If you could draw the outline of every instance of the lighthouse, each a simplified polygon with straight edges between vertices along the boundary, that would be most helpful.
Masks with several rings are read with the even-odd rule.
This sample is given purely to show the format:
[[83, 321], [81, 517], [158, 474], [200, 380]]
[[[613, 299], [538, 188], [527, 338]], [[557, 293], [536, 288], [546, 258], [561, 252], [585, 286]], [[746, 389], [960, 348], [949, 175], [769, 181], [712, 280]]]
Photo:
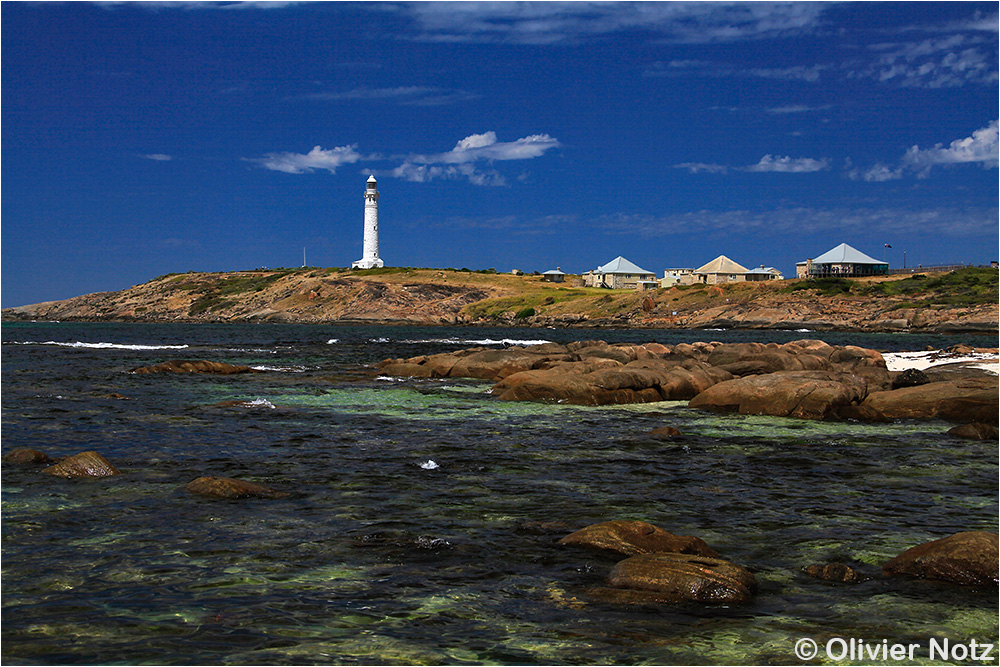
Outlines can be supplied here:
[[363, 255], [362, 259], [352, 263], [352, 268], [366, 269], [383, 267], [384, 263], [379, 257], [378, 216], [378, 204], [379, 194], [377, 188], [377, 182], [374, 176], [370, 175], [367, 181], [364, 193], [364, 222]]

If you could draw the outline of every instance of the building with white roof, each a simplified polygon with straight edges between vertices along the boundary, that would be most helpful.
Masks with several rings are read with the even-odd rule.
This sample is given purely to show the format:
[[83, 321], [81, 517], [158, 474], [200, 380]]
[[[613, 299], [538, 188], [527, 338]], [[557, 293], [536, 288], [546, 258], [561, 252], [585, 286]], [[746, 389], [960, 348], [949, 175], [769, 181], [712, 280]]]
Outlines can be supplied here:
[[845, 277], [860, 277], [884, 275], [888, 274], [889, 266], [887, 262], [874, 259], [845, 243], [841, 244], [817, 257], [796, 264], [796, 277], [801, 278]]
[[610, 262], [586, 273], [584, 277], [585, 285], [589, 287], [602, 287], [612, 289], [645, 289], [651, 287], [655, 289], [658, 285], [655, 273], [643, 269], [623, 257], [619, 256]]

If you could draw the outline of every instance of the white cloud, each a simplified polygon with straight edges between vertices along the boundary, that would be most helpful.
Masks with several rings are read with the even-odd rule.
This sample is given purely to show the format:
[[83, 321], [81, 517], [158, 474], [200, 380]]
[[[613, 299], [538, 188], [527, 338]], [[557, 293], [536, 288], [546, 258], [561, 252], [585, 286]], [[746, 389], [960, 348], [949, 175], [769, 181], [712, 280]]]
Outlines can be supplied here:
[[774, 156], [769, 154], [762, 157], [757, 164], [746, 167], [746, 171], [755, 172], [805, 173], [821, 171], [829, 168], [829, 161], [825, 158], [821, 159]]
[[155, 161], [170, 161], [173, 159], [170, 155], [158, 153], [152, 154], [145, 154], [141, 156], [147, 159]]
[[693, 174], [703, 173], [724, 174], [728, 172], [729, 168], [725, 165], [709, 163], [698, 163], [689, 162], [672, 165], [675, 168], [679, 168], [686, 169]]
[[706, 43], [751, 40], [812, 31], [818, 26], [826, 5], [822, 3], [751, 2], [747, 3], [654, 2], [417, 2], [391, 8], [410, 12], [423, 31], [420, 39], [444, 42], [481, 42], [539, 44], [582, 41], [627, 30], [642, 30], [658, 35], [661, 40], [673, 43]]
[[530, 159], [541, 156], [547, 151], [560, 145], [558, 140], [546, 134], [529, 135], [511, 142], [499, 142], [495, 132], [489, 131], [481, 134], [473, 134], [459, 141], [451, 151], [429, 156], [415, 156], [412, 161], [431, 163], [469, 163], [481, 160], [494, 161], [519, 160]]
[[293, 174], [299, 174], [321, 169], [334, 173], [339, 166], [358, 162], [362, 157], [356, 150], [357, 144], [325, 150], [316, 145], [309, 153], [301, 154], [288, 152], [267, 154], [265, 157], [253, 160], [268, 169]]
[[558, 140], [546, 134], [531, 135], [509, 142], [500, 142], [495, 132], [488, 131], [481, 134], [470, 135], [458, 141], [452, 150], [442, 153], [427, 155], [412, 155], [391, 173], [395, 176], [415, 182], [426, 182], [440, 178], [465, 178], [476, 185], [505, 185], [507, 180], [494, 168], [480, 169], [475, 163], [533, 159], [560, 145]]
[[978, 163], [985, 167], [998, 167], [998, 121], [992, 121], [985, 127], [973, 132], [971, 136], [953, 141], [946, 147], [940, 144], [928, 149], [921, 149], [915, 145], [908, 150], [902, 160], [905, 166], [918, 170], [925, 174], [935, 165]]
[[995, 37], [991, 39], [979, 35], [954, 34], [943, 37], [935, 37], [918, 41], [876, 44], [869, 47], [878, 54], [873, 63], [848, 67], [847, 78], [870, 78], [882, 83], [894, 84], [899, 86], [936, 89], [960, 87], [969, 84], [992, 84], [998, 80]]
[[848, 172], [848, 177], [852, 180], [863, 180], [867, 182], [884, 182], [892, 180], [897, 180], [903, 178], [903, 168], [897, 168], [894, 169], [881, 164], [878, 164], [866, 170], [852, 169]]
[[389, 88], [356, 88], [348, 91], [338, 92], [324, 92], [305, 95], [304, 99], [327, 101], [353, 100], [364, 101], [372, 100], [381, 101], [387, 101], [406, 106], [442, 106], [476, 99], [480, 96], [463, 90], [421, 86], [400, 86]]

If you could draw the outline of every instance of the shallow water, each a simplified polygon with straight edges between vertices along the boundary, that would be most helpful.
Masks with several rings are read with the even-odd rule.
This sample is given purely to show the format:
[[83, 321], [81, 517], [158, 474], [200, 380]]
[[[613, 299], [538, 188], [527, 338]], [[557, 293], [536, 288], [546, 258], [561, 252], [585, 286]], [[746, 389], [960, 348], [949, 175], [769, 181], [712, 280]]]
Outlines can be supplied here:
[[[3, 451], [30, 446], [57, 457], [95, 448], [125, 474], [102, 480], [62, 480], [10, 465], [3, 468], [2, 657], [6, 664], [799, 664], [793, 650], [796, 639], [860, 638], [867, 642], [997, 642], [997, 593], [922, 581], [876, 580], [856, 585], [823, 583], [800, 574], [810, 564], [849, 558], [872, 570], [909, 546], [964, 530], [997, 530], [998, 460], [996, 444], [951, 439], [943, 421], [858, 425], [699, 413], [678, 402], [607, 408], [498, 402], [481, 381], [381, 379], [370, 365], [383, 358], [413, 356], [503, 341], [598, 339], [629, 342], [784, 341], [810, 337], [896, 352], [983, 341], [972, 338], [772, 332], [582, 331], [276, 325], [3, 324]], [[751, 604], [728, 608], [612, 605], [587, 594], [601, 582], [617, 558], [558, 546], [557, 539], [570, 530], [613, 518], [644, 519], [678, 534], [698, 535], [726, 558], [754, 570], [761, 588]], [[189, 495], [182, 486], [202, 474], [239, 477], [291, 493], [285, 499], [220, 501]], [[175, 358], [211, 359], [267, 368], [265, 373], [233, 376], [133, 375], [128, 369]], [[667, 424], [683, 431], [683, 438], [658, 442], [645, 434]], [[920, 650], [915, 663], [941, 663]], [[545, 530], [542, 522], [561, 522], [566, 529]]]

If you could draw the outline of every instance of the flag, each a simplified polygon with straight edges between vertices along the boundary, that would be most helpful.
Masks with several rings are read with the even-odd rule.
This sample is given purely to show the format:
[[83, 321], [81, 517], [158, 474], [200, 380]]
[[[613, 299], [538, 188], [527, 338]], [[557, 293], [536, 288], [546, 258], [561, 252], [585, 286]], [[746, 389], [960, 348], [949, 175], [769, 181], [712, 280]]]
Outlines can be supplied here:
[[887, 248], [891, 248], [893, 247], [889, 244], [884, 244], [884, 247]]

